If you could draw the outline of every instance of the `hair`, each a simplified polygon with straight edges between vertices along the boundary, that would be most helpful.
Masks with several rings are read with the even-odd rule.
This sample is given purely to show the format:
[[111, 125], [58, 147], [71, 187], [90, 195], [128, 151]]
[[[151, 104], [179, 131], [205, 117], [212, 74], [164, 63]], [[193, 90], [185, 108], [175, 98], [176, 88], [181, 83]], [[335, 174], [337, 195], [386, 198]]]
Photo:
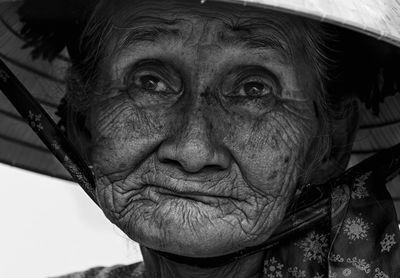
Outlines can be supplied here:
[[[329, 74], [331, 68], [338, 67], [330, 56], [335, 56], [335, 51], [327, 47], [336, 39], [329, 27], [321, 23], [306, 19], [299, 19], [306, 31], [300, 39], [303, 43], [300, 50], [305, 55], [307, 63], [312, 66], [315, 77], [316, 99], [314, 105], [319, 121], [319, 129], [311, 151], [307, 155], [307, 163], [300, 178], [302, 183], [308, 183], [312, 175], [324, 159], [330, 156], [332, 149], [332, 134], [334, 126], [334, 122], [348, 116], [350, 105], [344, 105], [349, 102], [345, 94], [332, 94], [327, 86], [332, 83], [332, 78]], [[68, 72], [66, 102], [68, 117], [76, 119], [67, 123], [73, 123], [66, 127], [68, 135], [74, 137], [78, 131], [86, 130], [83, 123], [85, 114], [94, 95], [101, 90], [104, 85], [99, 78], [101, 74], [102, 62], [106, 59], [109, 51], [108, 44], [113, 39], [114, 26], [112, 20], [112, 8], [107, 5], [111, 2], [102, 0], [95, 8], [81, 36], [79, 48], [79, 55], [72, 57], [72, 65]], [[344, 165], [338, 165], [341, 169]], [[78, 122], [80, 126], [75, 126]]]

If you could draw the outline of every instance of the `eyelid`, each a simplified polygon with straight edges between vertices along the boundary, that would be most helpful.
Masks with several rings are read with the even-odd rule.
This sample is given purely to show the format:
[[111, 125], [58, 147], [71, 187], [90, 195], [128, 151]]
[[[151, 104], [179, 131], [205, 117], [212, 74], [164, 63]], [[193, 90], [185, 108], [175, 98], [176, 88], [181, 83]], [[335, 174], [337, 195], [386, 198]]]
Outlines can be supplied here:
[[[271, 85], [271, 81], [268, 80], [268, 78], [256, 76], [252, 76], [243, 79], [237, 82], [236, 81], [237, 85], [234, 86], [234, 88], [238, 88], [243, 86], [244, 84], [252, 82], [257, 82], [265, 84], [271, 86], [272, 88], [274, 84], [272, 84]], [[274, 82], [272, 82], [272, 83], [276, 83]]]
[[[162, 82], [169, 83], [165, 81], [164, 82], [164, 77], [159, 74], [158, 73], [153, 71], [144, 70], [142, 71], [137, 72], [139, 73], [133, 72], [135, 79], [135, 81], [137, 77], [149, 76], [150, 75], [160, 79]], [[132, 80], [131, 81], [132, 83]]]
[[256, 67], [240, 71], [238, 75], [234, 84], [235, 87], [242, 84], [243, 82], [244, 81], [253, 79], [254, 80], [270, 80], [277, 86], [279, 85], [279, 81], [277, 77], [272, 73], [266, 69], [261, 67]]

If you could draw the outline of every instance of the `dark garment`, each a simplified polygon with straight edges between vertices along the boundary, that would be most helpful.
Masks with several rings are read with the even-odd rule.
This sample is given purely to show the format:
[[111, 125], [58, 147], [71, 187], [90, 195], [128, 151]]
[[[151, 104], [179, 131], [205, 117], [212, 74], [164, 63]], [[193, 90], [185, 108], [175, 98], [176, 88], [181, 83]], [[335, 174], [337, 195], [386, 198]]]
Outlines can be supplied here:
[[[325, 223], [317, 225], [298, 235], [293, 236], [290, 240], [285, 240], [275, 247], [265, 251], [265, 257], [263, 273], [265, 278], [340, 278], [344, 277], [357, 278], [365, 277], [378, 278], [400, 278], [400, 250], [399, 245], [400, 235], [396, 215], [391, 198], [385, 187], [385, 181], [377, 175], [370, 169], [364, 169], [358, 174], [345, 175], [337, 181], [343, 183], [332, 191], [330, 204], [331, 212]], [[137, 264], [105, 268], [99, 267], [83, 272], [63, 276], [60, 278], [106, 278], [145, 277], [145, 266], [142, 262]], [[310, 213], [320, 213], [317, 211], [310, 211]]]

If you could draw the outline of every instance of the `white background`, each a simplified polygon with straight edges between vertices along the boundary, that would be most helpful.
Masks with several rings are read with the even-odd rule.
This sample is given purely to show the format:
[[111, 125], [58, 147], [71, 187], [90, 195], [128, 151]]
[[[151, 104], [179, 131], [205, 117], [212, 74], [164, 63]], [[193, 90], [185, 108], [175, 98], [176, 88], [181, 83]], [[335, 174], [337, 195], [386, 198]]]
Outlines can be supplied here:
[[129, 264], [141, 260], [140, 250], [137, 244], [131, 241], [117, 228], [109, 222], [98, 207], [85, 194], [82, 189], [75, 184], [48, 177], [0, 164], [0, 278], [36, 278], [51, 277], [86, 269], [97, 266], [106, 266], [118, 264]]

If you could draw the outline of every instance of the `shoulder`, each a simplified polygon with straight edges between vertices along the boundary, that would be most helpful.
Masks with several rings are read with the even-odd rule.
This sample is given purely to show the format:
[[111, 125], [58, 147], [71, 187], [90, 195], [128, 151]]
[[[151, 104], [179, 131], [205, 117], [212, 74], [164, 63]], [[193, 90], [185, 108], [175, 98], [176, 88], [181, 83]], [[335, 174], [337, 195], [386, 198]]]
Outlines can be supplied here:
[[96, 267], [82, 272], [78, 272], [65, 275], [58, 277], [53, 278], [118, 278], [131, 277], [144, 278], [144, 263], [142, 262], [129, 265], [117, 265], [109, 267]]

